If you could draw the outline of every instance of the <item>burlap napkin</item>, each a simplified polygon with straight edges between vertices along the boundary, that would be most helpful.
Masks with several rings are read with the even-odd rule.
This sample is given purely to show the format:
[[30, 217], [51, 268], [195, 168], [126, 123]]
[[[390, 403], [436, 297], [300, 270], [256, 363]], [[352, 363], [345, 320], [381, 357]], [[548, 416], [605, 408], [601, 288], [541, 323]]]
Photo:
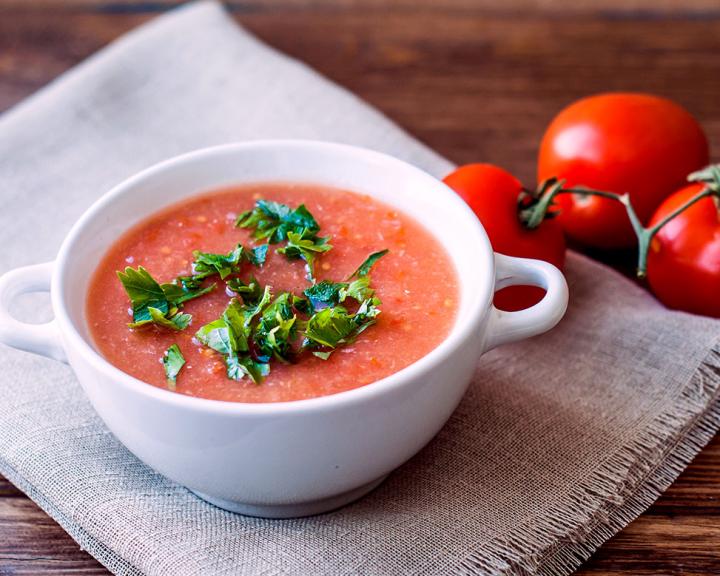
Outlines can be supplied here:
[[[565, 321], [548, 335], [489, 353], [480, 361], [477, 380], [447, 426], [427, 449], [392, 475], [377, 491], [355, 504], [330, 514], [300, 520], [270, 521], [233, 515], [207, 504], [145, 467], [123, 448], [96, 417], [68, 366], [4, 348], [0, 349], [0, 470], [37, 502], [85, 548], [115, 573], [178, 576], [204, 574], [569, 574], [605, 540], [642, 511], [665, 489], [719, 426], [720, 359], [716, 340], [720, 323], [663, 309], [647, 294], [611, 270], [574, 255], [567, 266], [572, 302]], [[51, 259], [70, 226], [92, 201], [121, 179], [158, 160], [202, 146], [252, 138], [297, 137], [344, 141], [380, 149], [408, 160], [441, 177], [451, 166], [351, 95], [264, 46], [236, 27], [218, 5], [205, 3], [183, 8], [123, 38], [0, 118], [0, 270]]]

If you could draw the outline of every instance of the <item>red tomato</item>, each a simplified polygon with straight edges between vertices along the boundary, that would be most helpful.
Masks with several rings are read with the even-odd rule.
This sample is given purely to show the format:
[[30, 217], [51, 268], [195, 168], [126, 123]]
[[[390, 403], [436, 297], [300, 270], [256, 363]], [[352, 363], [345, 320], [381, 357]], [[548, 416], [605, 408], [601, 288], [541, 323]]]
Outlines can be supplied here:
[[[651, 242], [648, 258], [648, 281], [653, 292], [667, 307], [720, 318], [720, 220], [718, 209], [712, 198], [704, 198], [681, 213], [662, 227]], [[664, 201], [653, 216], [650, 224], [654, 225], [703, 189], [703, 184], [694, 184], [682, 188]]]
[[[539, 157], [538, 178], [542, 181], [553, 176], [567, 180], [566, 186], [581, 186], [619, 193], [629, 193], [632, 204], [641, 220], [646, 223], [662, 200], [683, 184], [688, 174], [705, 166], [709, 162], [708, 142], [699, 124], [684, 108], [667, 99], [651, 95], [627, 93], [611, 93], [591, 96], [575, 102], [563, 110], [553, 119], [542, 140]], [[565, 194], [558, 197], [557, 202], [561, 212], [559, 220], [569, 237], [583, 244], [603, 248], [632, 246], [637, 243], [623, 206], [611, 200], [595, 197], [583, 197]]]
[[[520, 222], [517, 211], [518, 197], [522, 189], [521, 183], [507, 171], [489, 164], [471, 164], [460, 167], [446, 177], [443, 181], [462, 197], [479, 218], [488, 235], [494, 250], [505, 255], [542, 259], [562, 269], [565, 259], [565, 243], [562, 229], [554, 219], [546, 220], [534, 230], [527, 229]], [[495, 294], [495, 305], [504, 310], [519, 310], [534, 305], [542, 299], [545, 290], [536, 287], [516, 286], [503, 289]]]

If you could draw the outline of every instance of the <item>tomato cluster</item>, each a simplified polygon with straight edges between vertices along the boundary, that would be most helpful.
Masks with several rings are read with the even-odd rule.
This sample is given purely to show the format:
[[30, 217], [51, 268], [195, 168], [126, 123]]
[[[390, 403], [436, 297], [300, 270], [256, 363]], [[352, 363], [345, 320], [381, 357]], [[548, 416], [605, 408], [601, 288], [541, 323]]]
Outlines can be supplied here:
[[[496, 251], [510, 255], [543, 259], [563, 268], [566, 236], [575, 245], [606, 249], [629, 247], [640, 242], [642, 273], [647, 261], [647, 280], [655, 296], [669, 307], [720, 318], [720, 240], [720, 175], [711, 183], [705, 181], [688, 185], [688, 175], [705, 167], [709, 161], [708, 141], [700, 125], [684, 108], [667, 99], [647, 94], [609, 93], [584, 98], [563, 109], [548, 126], [540, 146], [538, 162], [538, 192], [527, 194], [518, 180], [502, 169], [488, 164], [472, 164], [460, 167], [444, 179], [471, 207], [482, 222]], [[527, 287], [512, 287], [496, 294], [496, 306], [515, 311], [538, 302], [543, 292]], [[522, 217], [525, 201], [535, 202], [551, 187], [553, 191], [551, 209], [532, 225]], [[695, 198], [704, 191], [702, 199]]]

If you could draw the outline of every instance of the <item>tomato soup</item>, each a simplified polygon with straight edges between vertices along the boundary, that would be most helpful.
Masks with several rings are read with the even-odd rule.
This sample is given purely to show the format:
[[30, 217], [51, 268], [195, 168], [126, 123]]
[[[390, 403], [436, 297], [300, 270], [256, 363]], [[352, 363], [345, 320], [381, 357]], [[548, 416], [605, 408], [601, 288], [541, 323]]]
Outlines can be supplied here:
[[[185, 200], [147, 218], [117, 240], [102, 259], [90, 282], [86, 308], [87, 322], [96, 348], [109, 362], [125, 372], [152, 385], [165, 388], [169, 386], [163, 360], [169, 347], [176, 345], [185, 361], [172, 388], [179, 394], [235, 402], [273, 402], [298, 400], [328, 395], [356, 388], [390, 375], [423, 357], [445, 339], [455, 322], [459, 293], [454, 265], [438, 240], [409, 216], [366, 195], [317, 185], [260, 183], [215, 191]], [[261, 198], [293, 207], [304, 205], [319, 224], [319, 236], [328, 237], [333, 249], [317, 254], [314, 264], [315, 282], [326, 280], [337, 282], [348, 279], [368, 255], [385, 249], [389, 252], [375, 262], [369, 275], [380, 313], [364, 331], [332, 351], [327, 360], [310, 353], [299, 354], [292, 362], [271, 361], [268, 374], [257, 383], [248, 377], [231, 379], [222, 355], [198, 340], [198, 329], [220, 318], [234, 295], [226, 286], [234, 276], [246, 282], [253, 276], [259, 285], [272, 287], [272, 293], [289, 292], [300, 295], [310, 286], [304, 261], [277, 252], [284, 243], [270, 243], [262, 266], [245, 263], [239, 270], [225, 278], [208, 278], [205, 283], [216, 282], [215, 290], [181, 304], [181, 312], [192, 317], [185, 329], [170, 329], [157, 325], [129, 328], [133, 313], [129, 296], [116, 273], [128, 267], [143, 267], [159, 283], [170, 283], [176, 278], [193, 273], [193, 251], [227, 255], [239, 242], [248, 249], [265, 244], [266, 240], [253, 237], [253, 229], [236, 227], [237, 215], [250, 210]], [[298, 319], [296, 339], [301, 339], [305, 325]]]

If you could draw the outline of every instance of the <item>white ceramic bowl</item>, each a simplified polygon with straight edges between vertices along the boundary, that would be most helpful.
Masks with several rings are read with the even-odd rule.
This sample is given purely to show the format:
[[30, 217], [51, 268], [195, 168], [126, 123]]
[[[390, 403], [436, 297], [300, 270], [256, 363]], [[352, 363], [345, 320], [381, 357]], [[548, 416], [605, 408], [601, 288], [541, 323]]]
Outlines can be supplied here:
[[[79, 219], [63, 243], [55, 262], [15, 269], [0, 277], [0, 342], [70, 363], [97, 412], [117, 438], [145, 463], [213, 503], [232, 511], [267, 517], [294, 517], [330, 510], [362, 496], [429, 442], [446, 422], [466, 390], [480, 355], [493, 347], [544, 332], [558, 323], [567, 306], [567, 286], [561, 273], [548, 263], [494, 254], [482, 226], [465, 203], [442, 182], [403, 161], [369, 150], [329, 143], [301, 141], [257, 141], [205, 149], [168, 160], [133, 177], [108, 192]], [[177, 394], [143, 383], [111, 365], [94, 349], [83, 312], [89, 277], [110, 245], [126, 230], [158, 209], [197, 193], [239, 183], [283, 180], [327, 185], [364, 192], [394, 206], [418, 220], [447, 248], [458, 274], [461, 293], [457, 320], [449, 336], [431, 353], [393, 375], [360, 388], [320, 398], [283, 403], [247, 404], [200, 399]], [[16, 294], [50, 290], [55, 320], [43, 325], [25, 324], [9, 314]], [[545, 298], [535, 306], [519, 312], [501, 312], [492, 306], [493, 291], [514, 284], [536, 285], [548, 289]]]

